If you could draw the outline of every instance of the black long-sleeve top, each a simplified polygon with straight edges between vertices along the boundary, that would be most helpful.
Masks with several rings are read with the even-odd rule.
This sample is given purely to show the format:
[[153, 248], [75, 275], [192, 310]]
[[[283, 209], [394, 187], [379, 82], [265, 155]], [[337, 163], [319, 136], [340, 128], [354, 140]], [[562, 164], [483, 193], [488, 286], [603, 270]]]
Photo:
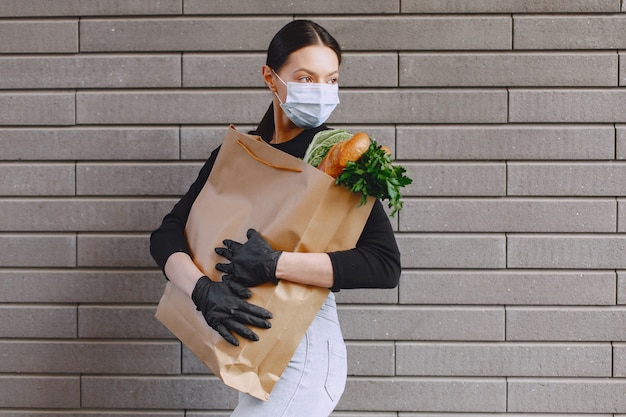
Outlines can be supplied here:
[[[381, 202], [377, 200], [356, 245], [353, 249], [328, 253], [333, 267], [334, 278], [333, 291], [356, 288], [393, 288], [398, 285], [401, 270], [400, 255], [391, 224]], [[187, 192], [164, 218], [160, 227], [153, 231], [150, 238], [150, 253], [162, 271], [169, 256], [176, 252], [191, 253], [184, 235], [185, 227], [192, 205], [206, 182], [219, 151], [219, 146], [212, 153], [200, 171], [198, 176]], [[306, 130], [291, 140], [280, 144], [271, 144], [276, 148], [301, 159], [316, 132], [329, 128], [323, 125], [317, 128]], [[268, 137], [263, 139], [269, 141]]]

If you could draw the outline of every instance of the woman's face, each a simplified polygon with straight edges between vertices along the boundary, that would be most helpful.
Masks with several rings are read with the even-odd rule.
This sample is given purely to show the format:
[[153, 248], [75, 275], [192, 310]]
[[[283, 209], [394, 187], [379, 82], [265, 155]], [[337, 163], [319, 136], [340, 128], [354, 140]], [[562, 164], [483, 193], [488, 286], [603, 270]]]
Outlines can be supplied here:
[[[296, 50], [291, 54], [284, 65], [276, 72], [285, 83], [290, 82], [313, 83], [325, 83], [334, 84], [338, 82], [339, 70], [339, 60], [335, 52], [331, 48], [321, 45], [312, 45]], [[285, 102], [287, 86], [275, 78], [274, 86], [281, 100]]]

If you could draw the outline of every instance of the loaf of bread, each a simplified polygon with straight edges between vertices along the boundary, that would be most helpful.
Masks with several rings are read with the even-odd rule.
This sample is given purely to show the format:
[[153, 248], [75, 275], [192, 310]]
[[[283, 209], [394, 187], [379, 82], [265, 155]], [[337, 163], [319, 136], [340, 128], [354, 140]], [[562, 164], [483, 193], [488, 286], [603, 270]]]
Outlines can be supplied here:
[[339, 176], [350, 160], [354, 162], [360, 159], [363, 154], [367, 151], [371, 143], [370, 137], [366, 133], [360, 132], [355, 134], [349, 139], [335, 144], [330, 149], [317, 168], [336, 179]]

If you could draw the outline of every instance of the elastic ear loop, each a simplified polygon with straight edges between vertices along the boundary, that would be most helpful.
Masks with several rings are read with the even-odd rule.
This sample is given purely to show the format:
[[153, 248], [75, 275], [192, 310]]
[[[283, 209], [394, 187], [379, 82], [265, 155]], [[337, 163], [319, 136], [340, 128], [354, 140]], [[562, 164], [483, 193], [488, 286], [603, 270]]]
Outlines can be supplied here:
[[[287, 82], [286, 84], [279, 75], [272, 69], [273, 74], [286, 86], [287, 86]], [[282, 106], [284, 104], [280, 98], [277, 92], [278, 91], [273, 91], [274, 95], [275, 94], [279, 101]]]

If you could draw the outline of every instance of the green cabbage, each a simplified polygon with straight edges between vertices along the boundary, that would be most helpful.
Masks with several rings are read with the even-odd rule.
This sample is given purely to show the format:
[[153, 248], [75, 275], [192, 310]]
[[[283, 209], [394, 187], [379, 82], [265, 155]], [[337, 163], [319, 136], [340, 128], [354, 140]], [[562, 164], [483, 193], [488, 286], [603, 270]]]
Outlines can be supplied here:
[[327, 153], [334, 144], [350, 139], [353, 135], [346, 130], [338, 129], [331, 130], [325, 130], [317, 133], [312, 140], [304, 155], [303, 161], [314, 166], [317, 168]]

